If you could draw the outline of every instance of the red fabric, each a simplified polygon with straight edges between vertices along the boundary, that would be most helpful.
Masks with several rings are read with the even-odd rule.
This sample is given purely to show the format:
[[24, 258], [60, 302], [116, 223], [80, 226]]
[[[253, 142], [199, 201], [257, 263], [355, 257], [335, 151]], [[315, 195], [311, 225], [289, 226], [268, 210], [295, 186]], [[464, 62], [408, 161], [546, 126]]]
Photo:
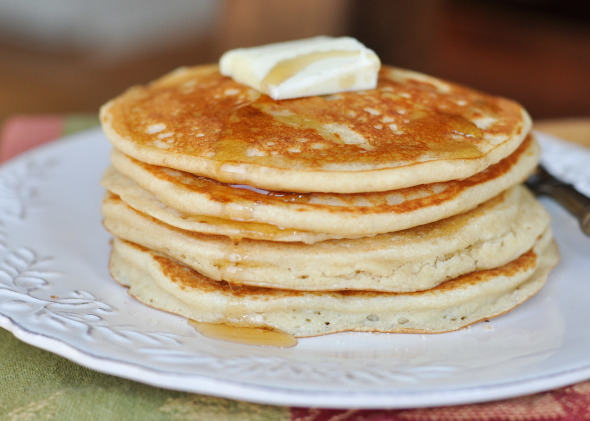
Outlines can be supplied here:
[[40, 115], [36, 116], [16, 116], [9, 119], [5, 123], [0, 136], [0, 162], [3, 162], [25, 151], [59, 137], [63, 134], [64, 118], [53, 115]]
[[324, 409], [292, 408], [291, 412], [293, 421], [457, 421], [477, 421], [569, 421], [590, 420], [590, 380], [578, 384], [546, 392], [521, 397], [486, 403], [466, 405], [402, 410], [336, 410]]

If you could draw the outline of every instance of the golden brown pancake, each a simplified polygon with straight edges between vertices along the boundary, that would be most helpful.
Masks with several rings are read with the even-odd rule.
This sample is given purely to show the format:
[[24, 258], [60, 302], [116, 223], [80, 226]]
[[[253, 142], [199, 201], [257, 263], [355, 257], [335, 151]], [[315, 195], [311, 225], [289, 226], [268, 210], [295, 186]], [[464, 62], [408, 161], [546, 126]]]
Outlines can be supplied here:
[[216, 65], [181, 68], [145, 86], [134, 87], [102, 106], [100, 114], [105, 134], [114, 147], [102, 184], [108, 191], [103, 202], [104, 225], [114, 236], [110, 265], [112, 276], [145, 304], [201, 322], [278, 329], [298, 337], [345, 331], [433, 333], [454, 330], [511, 310], [540, 290], [558, 257], [549, 226], [548, 215], [526, 189], [519, 185], [537, 165], [541, 149], [530, 132], [531, 122], [525, 110], [515, 102], [415, 72], [383, 65], [376, 89], [278, 101], [220, 74]]
[[228, 185], [217, 181], [164, 167], [143, 163], [114, 150], [111, 159], [113, 165], [119, 172], [133, 180], [167, 206], [189, 215], [203, 215], [232, 220], [268, 224], [287, 229], [323, 233], [341, 237], [366, 236], [405, 229], [428, 223], [466, 211], [495, 196], [510, 187], [523, 181], [536, 165], [540, 154], [539, 148], [532, 136], [528, 136], [522, 144], [507, 158], [466, 179], [416, 186], [394, 191], [347, 194], [325, 193], [290, 193], [265, 191], [241, 185]]
[[365, 331], [419, 333], [433, 333], [455, 330], [481, 320], [497, 316], [512, 309], [535, 294], [544, 284], [549, 271], [557, 261], [557, 251], [547, 231], [531, 250], [511, 262], [496, 269], [474, 272], [446, 282], [430, 290], [410, 293], [383, 293], [359, 291], [324, 292], [308, 292], [252, 287], [237, 287], [211, 280], [191, 269], [169, 258], [139, 246], [120, 240], [114, 240], [110, 266], [112, 274], [117, 281], [130, 288], [130, 293], [145, 304], [204, 323], [225, 323], [230, 325], [275, 328], [297, 337], [313, 336], [343, 331]]
[[135, 87], [101, 107], [101, 116], [104, 132], [116, 148], [139, 161], [181, 170], [227, 183], [237, 183], [274, 191], [351, 193], [394, 190], [415, 185], [470, 177], [510, 155], [520, 144], [531, 128], [530, 119], [522, 107], [513, 101], [489, 95], [429, 76], [383, 65], [376, 89], [363, 91], [276, 101], [219, 73], [216, 65], [179, 69], [146, 86]]
[[203, 234], [177, 229], [132, 209], [111, 193], [105, 197], [102, 209], [105, 227], [114, 236], [156, 251], [183, 263], [213, 280], [224, 280], [237, 284], [300, 290], [365, 290], [403, 292], [429, 289], [445, 281], [475, 270], [488, 269], [503, 265], [530, 249], [538, 237], [549, 225], [549, 215], [525, 187], [516, 186], [470, 211], [429, 224], [402, 231], [365, 238], [325, 241], [313, 244], [285, 243], [244, 239], [236, 242], [225, 236]]
[[157, 219], [172, 226], [186, 230], [200, 233], [221, 235], [229, 237], [235, 242], [245, 238], [281, 242], [301, 242], [310, 244], [330, 239], [342, 238], [342, 236], [334, 234], [290, 229], [274, 225], [249, 221], [236, 221], [209, 215], [200, 215], [190, 214], [171, 207], [162, 202], [150, 192], [144, 189], [134, 181], [120, 173], [111, 166], [104, 173], [101, 183], [108, 191], [119, 197], [130, 207]]

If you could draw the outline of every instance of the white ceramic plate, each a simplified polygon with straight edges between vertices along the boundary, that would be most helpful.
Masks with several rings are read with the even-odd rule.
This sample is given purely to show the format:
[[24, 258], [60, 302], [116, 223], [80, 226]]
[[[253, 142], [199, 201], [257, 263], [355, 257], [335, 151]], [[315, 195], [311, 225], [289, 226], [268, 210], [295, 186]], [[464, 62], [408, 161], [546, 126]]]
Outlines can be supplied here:
[[[553, 228], [563, 258], [543, 290], [529, 301], [504, 316], [452, 333], [433, 335], [372, 334], [350, 333], [301, 340], [295, 348], [277, 349], [227, 343], [201, 337], [183, 319], [136, 303], [109, 275], [107, 267], [109, 237], [102, 227], [99, 207], [103, 191], [98, 182], [107, 163], [110, 146], [97, 128], [53, 143], [21, 156], [0, 168], [0, 324], [22, 340], [99, 371], [161, 387], [271, 404], [343, 408], [413, 407], [476, 402], [504, 398], [550, 389], [590, 378], [590, 238], [581, 235], [577, 222], [551, 200], [542, 200], [553, 216]], [[584, 189], [590, 186], [590, 152], [546, 136], [540, 136], [551, 157], [552, 169], [568, 174]]]

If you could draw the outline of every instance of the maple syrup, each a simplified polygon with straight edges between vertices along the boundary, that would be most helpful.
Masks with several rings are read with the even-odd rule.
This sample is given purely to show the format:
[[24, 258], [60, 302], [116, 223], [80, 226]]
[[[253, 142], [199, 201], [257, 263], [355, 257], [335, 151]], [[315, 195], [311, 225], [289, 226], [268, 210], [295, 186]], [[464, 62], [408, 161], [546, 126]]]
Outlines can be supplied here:
[[287, 348], [297, 345], [297, 340], [294, 336], [271, 327], [264, 326], [260, 327], [240, 326], [236, 326], [225, 324], [202, 323], [194, 320], [189, 320], [189, 325], [202, 335], [213, 339], [222, 340], [228, 342], [251, 345]]
[[231, 220], [207, 215], [190, 216], [201, 223], [213, 226], [225, 226], [229, 225], [231, 232], [226, 234], [232, 241], [235, 244], [245, 238], [250, 238], [259, 240], [278, 241], [283, 238], [297, 235], [298, 231], [292, 229], [290, 230], [279, 226], [251, 221], [247, 222]]

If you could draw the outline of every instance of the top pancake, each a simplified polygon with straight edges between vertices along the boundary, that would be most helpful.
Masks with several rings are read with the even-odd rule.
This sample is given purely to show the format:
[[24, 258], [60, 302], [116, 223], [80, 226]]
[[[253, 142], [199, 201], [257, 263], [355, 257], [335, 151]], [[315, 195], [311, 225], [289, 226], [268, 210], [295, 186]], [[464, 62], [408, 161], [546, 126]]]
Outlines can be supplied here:
[[530, 119], [521, 106], [509, 100], [480, 93], [474, 90], [414, 72], [382, 66], [377, 89], [277, 101], [220, 74], [216, 65], [179, 69], [146, 86], [134, 87], [101, 107], [101, 116], [104, 132], [116, 148], [139, 161], [174, 168], [227, 183], [239, 183], [273, 191], [351, 193], [393, 190], [416, 185], [469, 177], [508, 156], [519, 146], [531, 127]]

